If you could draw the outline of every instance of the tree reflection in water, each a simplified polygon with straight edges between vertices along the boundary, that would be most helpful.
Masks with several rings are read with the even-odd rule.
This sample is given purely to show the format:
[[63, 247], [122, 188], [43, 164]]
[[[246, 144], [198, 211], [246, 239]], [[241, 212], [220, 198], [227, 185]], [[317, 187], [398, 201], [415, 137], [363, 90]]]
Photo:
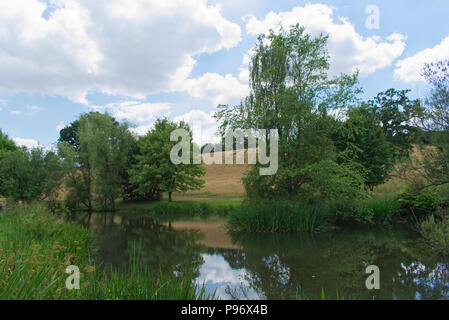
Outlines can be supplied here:
[[[216, 290], [218, 298], [263, 299], [294, 299], [298, 298], [319, 299], [323, 288], [327, 297], [336, 298], [337, 292], [340, 298], [373, 299], [449, 299], [449, 260], [437, 258], [428, 250], [422, 248], [416, 240], [416, 235], [406, 230], [385, 227], [374, 229], [370, 228], [315, 234], [269, 234], [229, 233], [232, 244], [241, 249], [207, 248], [197, 242], [203, 238], [201, 232], [193, 230], [173, 230], [168, 223], [161, 223], [149, 218], [123, 215], [102, 214], [92, 216], [88, 225], [95, 235], [98, 248], [97, 257], [106, 267], [111, 266], [126, 268], [134, 254], [140, 263], [152, 271], [161, 270], [179, 275], [188, 273], [201, 284], [205, 284], [211, 294]], [[380, 269], [380, 290], [369, 290], [364, 286], [367, 276], [365, 272], [367, 265], [377, 265]]]
[[97, 248], [96, 259], [103, 264], [106, 270], [110, 266], [124, 270], [130, 266], [130, 260], [133, 259], [152, 272], [164, 271], [164, 273], [173, 273], [179, 276], [186, 274], [194, 278], [199, 277], [199, 267], [204, 263], [201, 253], [205, 251], [205, 247], [197, 243], [202, 237], [201, 233], [195, 230], [173, 230], [170, 226], [147, 217], [116, 215], [109, 213], [93, 215], [87, 225], [93, 232]]

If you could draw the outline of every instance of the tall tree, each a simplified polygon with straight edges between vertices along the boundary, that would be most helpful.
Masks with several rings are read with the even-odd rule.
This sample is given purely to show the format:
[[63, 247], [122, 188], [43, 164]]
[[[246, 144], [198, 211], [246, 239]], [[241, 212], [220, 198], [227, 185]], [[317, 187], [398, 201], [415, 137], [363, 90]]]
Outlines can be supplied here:
[[[262, 177], [257, 174], [257, 164], [245, 179], [245, 185], [248, 195], [257, 197], [280, 196], [296, 197], [302, 194], [329, 196], [331, 190], [336, 190], [336, 186], [341, 185], [340, 196], [344, 194], [351, 195], [355, 189], [351, 186], [359, 184], [360, 176], [344, 166], [337, 163], [335, 149], [330, 137], [333, 122], [327, 111], [331, 109], [348, 107], [357, 101], [357, 94], [361, 91], [357, 85], [357, 74], [345, 75], [332, 79], [328, 78], [329, 58], [326, 48], [327, 37], [322, 35], [315, 38], [305, 32], [304, 28], [297, 25], [286, 31], [282, 29], [277, 33], [272, 31], [266, 36], [259, 36], [250, 65], [250, 94], [237, 106], [220, 105], [215, 117], [220, 121], [222, 134], [229, 128], [260, 129], [277, 129], [279, 134], [279, 169], [275, 175]], [[320, 182], [315, 180], [324, 176], [328, 177]]]
[[367, 104], [372, 107], [381, 124], [381, 126], [388, 141], [396, 157], [408, 157], [412, 149], [413, 133], [417, 132], [417, 128], [412, 122], [413, 118], [419, 116], [422, 112], [420, 100], [412, 100], [408, 97], [409, 89], [403, 90], [388, 89], [387, 91], [379, 93], [373, 100], [369, 100]]
[[426, 100], [426, 109], [422, 121], [422, 125], [425, 130], [432, 133], [432, 144], [435, 148], [420, 148], [424, 156], [422, 165], [424, 170], [418, 169], [420, 176], [424, 181], [419, 187], [422, 189], [432, 186], [444, 185], [449, 184], [449, 89], [449, 61], [439, 61], [441, 62], [426, 64], [422, 74], [431, 86], [431, 90]]
[[[172, 193], [178, 190], [182, 192], [199, 189], [204, 185], [204, 181], [199, 178], [205, 174], [205, 169], [199, 164], [174, 164], [170, 158], [171, 149], [178, 143], [170, 140], [171, 133], [177, 129], [186, 129], [190, 134], [190, 149], [193, 150], [194, 145], [191, 139], [192, 135], [189, 126], [182, 121], [178, 124], [171, 122], [166, 119], [156, 121], [154, 128], [138, 140], [139, 153], [136, 157], [137, 162], [129, 171], [130, 181], [136, 188], [136, 192], [143, 195], [151, 194], [154, 198], [158, 198], [161, 192], [168, 192], [169, 197], [169, 201], [172, 201]], [[192, 151], [191, 156], [193, 157]]]
[[126, 123], [116, 124], [115, 120], [108, 114], [91, 113], [81, 117], [80, 122], [79, 137], [80, 149], [89, 154], [88, 161], [94, 175], [93, 183], [95, 188], [94, 193], [104, 209], [115, 210], [115, 202], [122, 194], [122, 186], [124, 182], [122, 179], [121, 173], [126, 169], [127, 157], [131, 142], [133, 138]]
[[383, 183], [389, 178], [389, 174], [393, 168], [394, 162], [394, 154], [381, 125], [381, 122], [375, 111], [370, 105], [362, 104], [362, 106], [355, 108], [350, 108], [346, 114], [346, 119], [340, 123], [333, 135], [339, 158], [339, 163], [349, 163], [360, 168], [357, 169], [363, 174], [365, 186], [372, 190], [375, 186]]
[[134, 141], [126, 123], [119, 124], [111, 115], [92, 112], [83, 115], [69, 126], [61, 130], [58, 148], [61, 155], [64, 159], [67, 170], [67, 185], [70, 191], [69, 199], [81, 202], [90, 212], [93, 208], [94, 202], [98, 202], [104, 210], [115, 209], [115, 200], [123, 195], [123, 186], [126, 182], [126, 173], [130, 149]]

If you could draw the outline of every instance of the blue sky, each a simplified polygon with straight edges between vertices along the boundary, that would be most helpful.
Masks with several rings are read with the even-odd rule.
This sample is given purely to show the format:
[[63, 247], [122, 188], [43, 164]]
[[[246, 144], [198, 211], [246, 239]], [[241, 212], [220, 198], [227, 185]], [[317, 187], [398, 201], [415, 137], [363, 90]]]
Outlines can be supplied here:
[[[418, 73], [425, 62], [449, 58], [449, 2], [444, 0], [418, 1], [413, 0], [377, 1], [336, 1], [194, 0], [190, 1], [168, 0], [163, 2], [154, 0], [47, 0], [0, 0], [0, 128], [19, 144], [30, 146], [42, 145], [50, 148], [57, 141], [59, 129], [77, 118], [81, 113], [96, 110], [110, 113], [120, 120], [126, 120], [135, 124], [134, 133], [144, 134], [157, 117], [166, 116], [174, 120], [187, 120], [194, 128], [195, 139], [200, 143], [214, 139], [215, 123], [211, 116], [218, 103], [236, 104], [248, 92], [247, 73], [250, 50], [254, 45], [258, 34], [281, 25], [287, 27], [294, 23], [302, 23], [313, 36], [321, 32], [329, 34], [329, 52], [331, 56], [331, 74], [348, 73], [358, 68], [361, 72], [360, 82], [364, 89], [363, 98], [367, 99], [391, 87], [400, 89], [411, 88], [413, 97], [423, 97], [427, 89]], [[374, 11], [365, 11], [373, 6], [378, 9], [378, 21]], [[367, 25], [367, 20], [378, 22], [378, 27]]]

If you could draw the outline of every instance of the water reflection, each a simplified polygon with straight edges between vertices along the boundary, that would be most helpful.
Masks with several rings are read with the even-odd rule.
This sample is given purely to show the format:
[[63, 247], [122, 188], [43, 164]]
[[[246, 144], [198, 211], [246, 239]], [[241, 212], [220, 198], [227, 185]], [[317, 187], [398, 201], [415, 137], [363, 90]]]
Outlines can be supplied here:
[[[84, 221], [95, 234], [98, 247], [98, 259], [105, 264], [125, 268], [133, 255], [138, 255], [140, 263], [153, 270], [162, 269], [176, 274], [187, 272], [195, 276], [197, 282], [205, 285], [209, 292], [216, 292], [217, 297], [225, 299], [291, 299], [302, 298], [319, 299], [323, 287], [327, 296], [336, 297], [337, 292], [340, 297], [363, 299], [449, 299], [449, 261], [433, 257], [419, 245], [414, 234], [406, 230], [389, 228], [358, 230], [312, 235], [298, 234], [274, 234], [224, 233], [222, 223], [190, 222], [174, 224], [161, 222], [145, 217], [106, 214], [92, 216], [91, 221]], [[381, 289], [371, 291], [365, 288], [365, 267], [372, 264], [380, 267]]]

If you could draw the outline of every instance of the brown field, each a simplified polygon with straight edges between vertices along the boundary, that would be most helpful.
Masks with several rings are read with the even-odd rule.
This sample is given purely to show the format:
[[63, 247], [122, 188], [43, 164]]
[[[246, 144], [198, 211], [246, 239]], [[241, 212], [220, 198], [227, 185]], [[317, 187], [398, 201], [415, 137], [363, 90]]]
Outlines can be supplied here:
[[[203, 164], [206, 169], [206, 173], [203, 178], [205, 181], [205, 185], [201, 190], [189, 192], [192, 194], [211, 194], [215, 195], [240, 196], [245, 194], [244, 188], [241, 180], [248, 167], [247, 164], [240, 165], [234, 164], [230, 164], [228, 165], [224, 164], [224, 157], [226, 153], [233, 152], [231, 151], [227, 151], [225, 152], [216, 152], [217, 156], [222, 156], [223, 164], [213, 164], [209, 165]], [[247, 152], [245, 152], [245, 163], [247, 162], [246, 158]]]

